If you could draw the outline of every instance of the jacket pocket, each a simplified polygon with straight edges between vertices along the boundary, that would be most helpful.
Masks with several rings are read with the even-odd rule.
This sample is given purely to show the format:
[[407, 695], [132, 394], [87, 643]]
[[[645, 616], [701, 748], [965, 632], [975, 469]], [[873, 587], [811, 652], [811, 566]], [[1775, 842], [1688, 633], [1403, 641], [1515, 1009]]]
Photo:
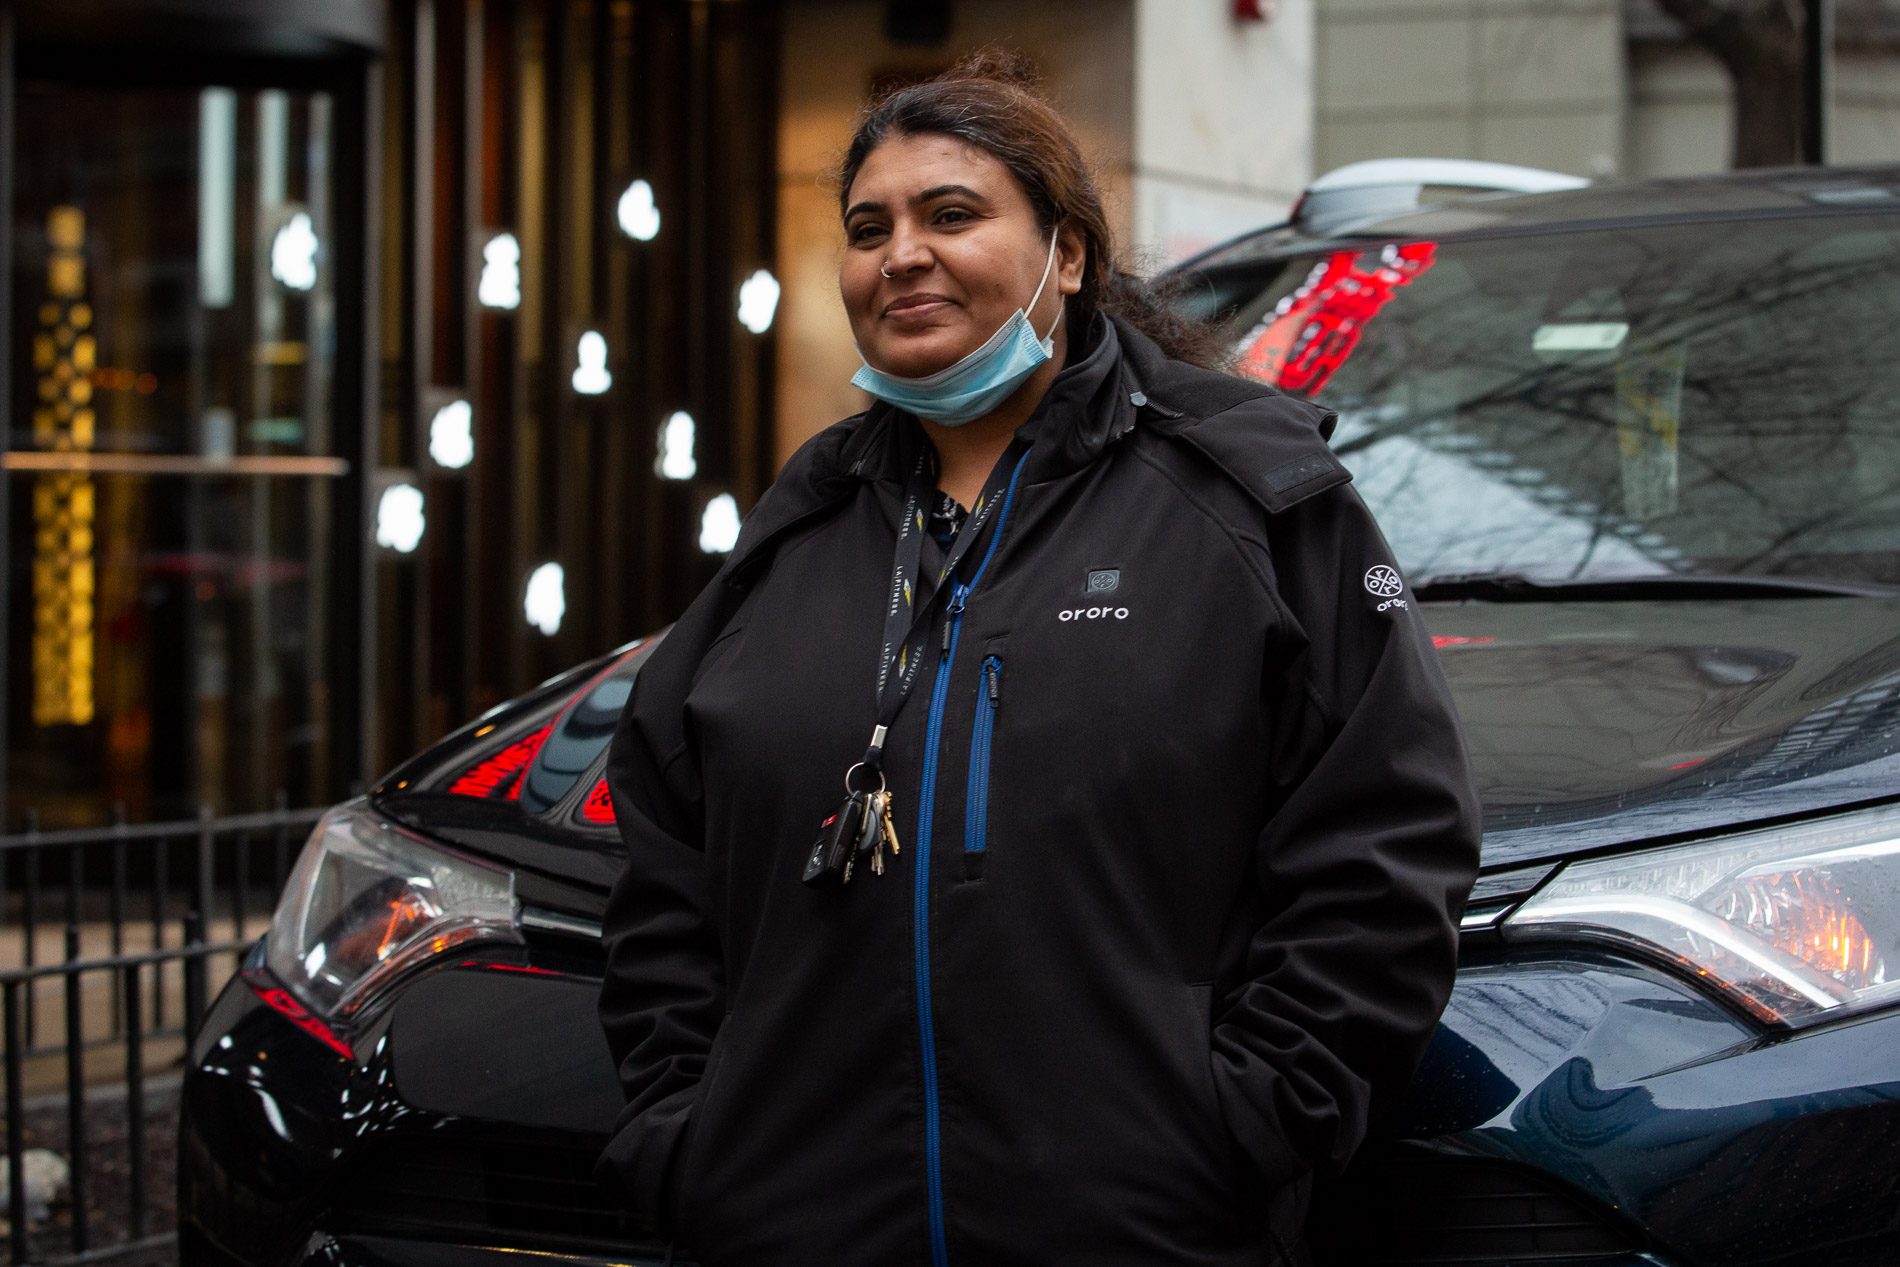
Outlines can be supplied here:
[[1193, 1001], [1198, 1024], [1195, 1034], [1198, 1075], [1194, 1092], [1204, 1120], [1206, 1134], [1224, 1171], [1238, 1179], [1252, 1171], [1252, 1164], [1238, 1138], [1228, 1126], [1216, 1083], [1213, 1049], [1213, 986], [1211, 982], [1198, 982], [1187, 987]]
[[989, 847], [989, 817], [995, 722], [1001, 700], [1002, 658], [991, 652], [982, 662], [969, 755], [965, 808], [964, 879], [981, 878]]
[[715, 1088], [718, 1072], [729, 1044], [733, 1023], [732, 1014], [727, 1012], [715, 1037], [701, 1078], [698, 1097], [679, 1145], [669, 1180], [666, 1207], [670, 1226], [666, 1230], [671, 1236], [681, 1236], [688, 1213], [689, 1186], [693, 1178], [693, 1161], [698, 1151], [696, 1146], [706, 1133], [706, 1121]]

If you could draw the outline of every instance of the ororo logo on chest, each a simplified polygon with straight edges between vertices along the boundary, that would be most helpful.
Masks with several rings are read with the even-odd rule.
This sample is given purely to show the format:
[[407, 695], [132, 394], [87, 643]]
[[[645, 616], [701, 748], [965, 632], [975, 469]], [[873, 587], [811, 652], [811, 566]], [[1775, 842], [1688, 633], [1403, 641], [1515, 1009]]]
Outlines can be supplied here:
[[1129, 608], [1123, 607], [1092, 606], [1094, 607], [1063, 609], [1058, 614], [1058, 619], [1064, 623], [1080, 620], [1126, 620], [1129, 616]]

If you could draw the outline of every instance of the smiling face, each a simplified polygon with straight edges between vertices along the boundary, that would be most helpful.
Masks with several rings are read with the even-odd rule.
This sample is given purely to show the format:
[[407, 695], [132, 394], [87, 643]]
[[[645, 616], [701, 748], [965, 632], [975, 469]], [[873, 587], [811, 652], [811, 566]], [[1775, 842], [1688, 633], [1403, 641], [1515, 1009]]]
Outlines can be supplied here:
[[[896, 135], [878, 145], [865, 159], [845, 197], [846, 250], [840, 268], [840, 290], [858, 348], [871, 366], [891, 374], [914, 378], [942, 370], [978, 348], [1034, 294], [1049, 257], [1050, 242], [1022, 185], [1004, 164], [980, 148], [943, 134]], [[1079, 290], [1083, 254], [1077, 234], [1059, 233], [1055, 267], [1029, 319], [1038, 336], [1047, 336], [1063, 297]], [[1058, 331], [1057, 365], [1062, 361], [1063, 332]]]

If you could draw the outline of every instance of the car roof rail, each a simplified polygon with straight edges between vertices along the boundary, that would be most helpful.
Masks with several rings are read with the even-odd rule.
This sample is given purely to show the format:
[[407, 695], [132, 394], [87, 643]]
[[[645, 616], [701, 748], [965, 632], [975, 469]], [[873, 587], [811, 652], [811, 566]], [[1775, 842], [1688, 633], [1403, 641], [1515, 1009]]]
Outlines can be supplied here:
[[1290, 224], [1305, 232], [1329, 232], [1354, 222], [1401, 214], [1426, 206], [1426, 189], [1452, 189], [1473, 193], [1539, 193], [1583, 188], [1590, 183], [1586, 178], [1542, 169], [1476, 160], [1433, 158], [1391, 158], [1351, 163], [1326, 173], [1308, 185], [1291, 213]]

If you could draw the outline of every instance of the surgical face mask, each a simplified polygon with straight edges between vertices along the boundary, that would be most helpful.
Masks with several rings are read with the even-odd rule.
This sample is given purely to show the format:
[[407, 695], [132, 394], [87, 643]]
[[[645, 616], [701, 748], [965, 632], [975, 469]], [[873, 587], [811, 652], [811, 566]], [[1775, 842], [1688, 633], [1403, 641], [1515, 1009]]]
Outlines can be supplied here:
[[[1054, 354], [1053, 336], [1063, 314], [1060, 307], [1048, 334], [1038, 341], [1025, 309], [1019, 308], [983, 345], [944, 369], [923, 377], [902, 377], [879, 371], [866, 361], [850, 382], [877, 398], [942, 426], [958, 427], [990, 413]], [[1057, 234], [1052, 230], [1048, 263], [1028, 308], [1034, 310], [1053, 268]]]

